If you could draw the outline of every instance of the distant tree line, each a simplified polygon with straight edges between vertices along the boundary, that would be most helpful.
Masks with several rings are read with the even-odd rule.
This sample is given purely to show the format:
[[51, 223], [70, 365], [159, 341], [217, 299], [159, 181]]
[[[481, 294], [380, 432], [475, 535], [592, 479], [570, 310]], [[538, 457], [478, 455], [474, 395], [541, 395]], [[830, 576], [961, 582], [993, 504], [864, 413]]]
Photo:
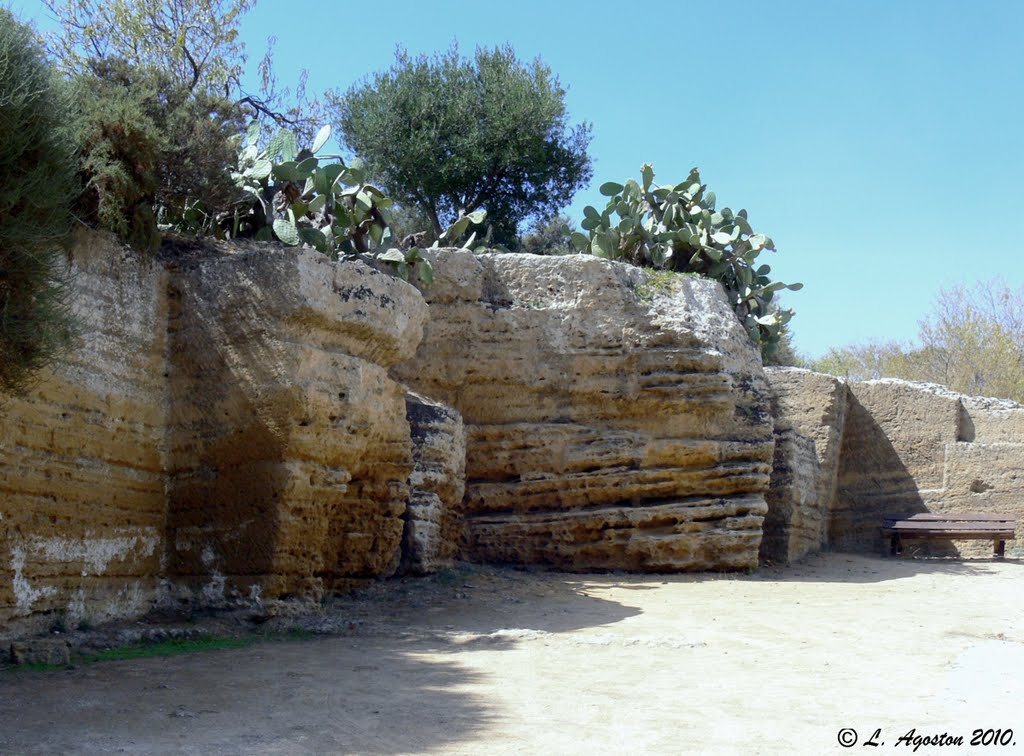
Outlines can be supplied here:
[[807, 363], [811, 369], [857, 380], [863, 380], [887, 377], [938, 383], [965, 394], [1005, 398], [1024, 403], [1024, 287], [1015, 289], [999, 278], [969, 286], [957, 285], [940, 290], [930, 313], [920, 322], [917, 342], [873, 341], [832, 349], [821, 358]]

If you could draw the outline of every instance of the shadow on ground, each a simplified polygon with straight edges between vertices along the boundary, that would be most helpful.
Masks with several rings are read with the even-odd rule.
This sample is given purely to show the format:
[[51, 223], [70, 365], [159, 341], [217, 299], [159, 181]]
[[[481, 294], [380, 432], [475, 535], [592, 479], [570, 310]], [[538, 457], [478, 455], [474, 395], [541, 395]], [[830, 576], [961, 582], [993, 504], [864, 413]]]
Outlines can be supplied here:
[[[311, 640], [261, 643], [247, 648], [89, 665], [44, 673], [17, 671], [0, 674], [0, 753], [85, 753], [106, 752], [223, 754], [388, 753], [461, 751], [497, 735], [508, 723], [498, 690], [529, 647], [541, 676], [560, 674], [569, 681], [576, 666], [606, 649], [605, 666], [624, 653], [638, 663], [657, 653], [693, 664], [712, 653], [724, 630], [701, 607], [719, 594], [750, 605], [777, 606], [782, 583], [878, 584], [924, 575], [981, 576], [993, 569], [989, 561], [888, 559], [857, 554], [819, 554], [792, 566], [765, 568], [753, 574], [653, 575], [547, 573], [469, 566], [431, 578], [404, 578], [378, 583], [364, 591], [326, 603], [321, 614], [287, 619], [291, 626], [325, 636]], [[845, 610], [850, 595], [840, 590], [807, 593], [799, 622]], [[792, 618], [765, 616], [762, 624], [779, 623], [767, 639], [752, 638], [748, 627], [733, 628], [729, 648], [737, 643], [772, 648], [786, 635]], [[672, 605], [664, 605], [657, 590], [671, 585]], [[578, 654], [563, 670], [555, 663], [565, 654]], [[678, 589], [693, 583], [692, 596]], [[859, 595], [895, 596], [886, 591]], [[644, 623], [626, 622], [643, 614]]]
[[[242, 649], [200, 652], [176, 656], [77, 665], [74, 669], [45, 671], [10, 670], [0, 675], [0, 753], [89, 753], [104, 752], [225, 754], [230, 753], [402, 753], [457, 749], [459, 743], [481, 737], [495, 716], [487, 702], [471, 692], [482, 676], [458, 661], [456, 652], [468, 649], [502, 652], [534, 634], [560, 633], [613, 624], [640, 611], [613, 601], [587, 595], [577, 580], [522, 580], [524, 573], [471, 568], [445, 580], [426, 578], [385, 581], [357, 594], [328, 603], [321, 614], [290, 620], [292, 627], [325, 635], [311, 640], [266, 642]], [[483, 612], [476, 598], [488, 602]]]
[[117, 751], [140, 753], [393, 753], [445, 748], [487, 726], [489, 716], [486, 703], [459, 689], [474, 682], [473, 675], [454, 663], [423, 660], [394, 643], [362, 638], [268, 643], [246, 649], [98, 664], [67, 671], [6, 674], [0, 680], [0, 753], [89, 753]]

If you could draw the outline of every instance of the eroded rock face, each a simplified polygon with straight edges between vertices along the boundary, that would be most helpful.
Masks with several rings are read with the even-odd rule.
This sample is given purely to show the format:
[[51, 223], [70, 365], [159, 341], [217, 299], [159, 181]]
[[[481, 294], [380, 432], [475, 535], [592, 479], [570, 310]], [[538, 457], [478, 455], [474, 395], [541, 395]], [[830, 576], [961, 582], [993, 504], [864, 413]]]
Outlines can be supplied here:
[[826, 544], [828, 524], [835, 493], [840, 451], [847, 401], [847, 391], [845, 383], [831, 376], [793, 368], [765, 368], [765, 374], [771, 387], [776, 447], [770, 491], [767, 496], [769, 510], [765, 520], [761, 553], [762, 561], [790, 562], [821, 549]]
[[[844, 431], [837, 491], [830, 527], [830, 542], [839, 549], [884, 550], [887, 545], [878, 529], [883, 516], [922, 512], [986, 512], [1015, 515], [1020, 525], [1024, 520], [1024, 407], [1005, 401], [963, 396], [939, 386], [890, 380], [849, 383], [851, 397]], [[961, 554], [991, 553], [991, 542], [971, 541], [953, 544]], [[931, 549], [932, 553], [949, 553], [949, 549], [940, 544]], [[917, 540], [914, 546], [923, 552], [930, 550]], [[1007, 542], [1007, 549], [1015, 548], [1018, 542]]]
[[199, 590], [207, 603], [242, 598], [319, 597], [324, 592], [397, 569], [413, 458], [403, 388], [387, 375], [387, 366], [411, 356], [420, 338], [427, 310], [417, 291], [403, 282], [357, 263], [334, 264], [315, 252], [277, 248], [222, 256], [182, 265], [175, 278], [170, 333], [172, 397], [171, 402], [168, 544], [170, 576]]
[[156, 595], [164, 548], [164, 431], [167, 411], [166, 366], [166, 271], [155, 261], [141, 259], [105, 234], [82, 234], [72, 260], [75, 285], [74, 313], [78, 329], [77, 345], [63, 361], [43, 372], [27, 395], [18, 398], [0, 397], [0, 631], [20, 632], [135, 616], [147, 610]]
[[406, 415], [411, 433], [414, 468], [409, 481], [410, 488], [402, 547], [402, 572], [427, 575], [453, 563], [462, 539], [462, 506], [465, 478], [465, 433], [461, 416], [452, 408], [411, 393], [406, 396]]
[[427, 307], [413, 286], [359, 264], [336, 265], [316, 253], [262, 245], [250, 248], [202, 249], [171, 261], [139, 257], [106, 235], [85, 233], [74, 251], [76, 315], [81, 329], [79, 346], [44, 376], [27, 397], [4, 400], [0, 426], [0, 634], [138, 617], [156, 604], [180, 600], [201, 604], [254, 603], [291, 596], [315, 598], [327, 591], [393, 572], [398, 567], [413, 455], [403, 387], [388, 376], [388, 366], [412, 356], [421, 336]]
[[756, 565], [773, 448], [767, 391], [758, 354], [737, 322], [716, 283], [679, 277], [670, 291], [654, 291], [641, 270], [587, 256], [549, 258], [524, 255], [478, 255], [450, 250], [436, 253], [434, 283], [423, 290], [431, 313], [416, 358], [396, 366], [394, 374], [419, 392], [457, 408], [464, 418], [467, 439], [465, 513], [468, 558], [583, 569], [675, 570], [748, 568]]

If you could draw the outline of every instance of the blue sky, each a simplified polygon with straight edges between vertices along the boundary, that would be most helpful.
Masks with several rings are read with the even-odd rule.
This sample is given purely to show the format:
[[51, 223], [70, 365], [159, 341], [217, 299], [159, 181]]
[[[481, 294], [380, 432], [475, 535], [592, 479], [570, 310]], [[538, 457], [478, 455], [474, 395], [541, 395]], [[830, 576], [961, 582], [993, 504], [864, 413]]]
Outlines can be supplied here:
[[[621, 2], [545, 2], [483, 3], [395, 1], [383, 4], [263, 0], [241, 24], [253, 72], [271, 33], [278, 37], [275, 67], [283, 84], [296, 80], [299, 69], [308, 68], [310, 89], [344, 88], [393, 62], [396, 44], [416, 53], [443, 50], [456, 38], [464, 52], [510, 42], [522, 59], [542, 58], [568, 88], [567, 105], [572, 120], [593, 123], [594, 182], [570, 206], [569, 213], [579, 221], [584, 204], [603, 205], [597, 186], [638, 175], [641, 163], [653, 162], [657, 180], [676, 183], [695, 165], [723, 205], [748, 208], [753, 227], [772, 236], [780, 251], [766, 256], [779, 280], [804, 282], [804, 290], [786, 295], [785, 303], [797, 311], [792, 327], [798, 350], [817, 357], [831, 347], [868, 339], [912, 339], [941, 287], [1000, 277], [1015, 288], [1024, 285], [1019, 223], [1024, 205], [1024, 43], [1024, 3], [1016, 1], [874, 0], [815, 2], [653, 2], [629, 6]], [[51, 29], [38, 0], [15, 0], [10, 6], [21, 17]]]

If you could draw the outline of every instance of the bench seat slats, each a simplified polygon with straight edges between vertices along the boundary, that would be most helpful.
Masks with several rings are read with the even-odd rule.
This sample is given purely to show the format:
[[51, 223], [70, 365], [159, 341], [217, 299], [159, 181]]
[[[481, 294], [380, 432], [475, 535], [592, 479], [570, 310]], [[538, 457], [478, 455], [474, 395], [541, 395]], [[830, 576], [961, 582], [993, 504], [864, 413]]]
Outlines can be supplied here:
[[887, 522], [894, 521], [910, 521], [919, 522], [934, 521], [957, 522], [986, 522], [990, 521], [1014, 523], [1016, 518], [1012, 515], [991, 514], [983, 513], [918, 513], [906, 516], [890, 516], [885, 518]]
[[992, 539], [994, 546], [994, 554], [998, 557], [1003, 557], [1005, 549], [1005, 540], [1015, 539], [1016, 521], [1013, 516], [981, 513], [919, 513], [903, 517], [888, 516], [884, 521], [883, 532], [891, 537], [891, 549], [894, 554], [902, 552], [901, 539], [906, 538], [980, 539]]
[[886, 529], [901, 532], [941, 533], [954, 532], [979, 533], [1013, 533], [1015, 529], [1012, 525], [1000, 522], [971, 523], [938, 521], [923, 522], [894, 521], [885, 525]]

